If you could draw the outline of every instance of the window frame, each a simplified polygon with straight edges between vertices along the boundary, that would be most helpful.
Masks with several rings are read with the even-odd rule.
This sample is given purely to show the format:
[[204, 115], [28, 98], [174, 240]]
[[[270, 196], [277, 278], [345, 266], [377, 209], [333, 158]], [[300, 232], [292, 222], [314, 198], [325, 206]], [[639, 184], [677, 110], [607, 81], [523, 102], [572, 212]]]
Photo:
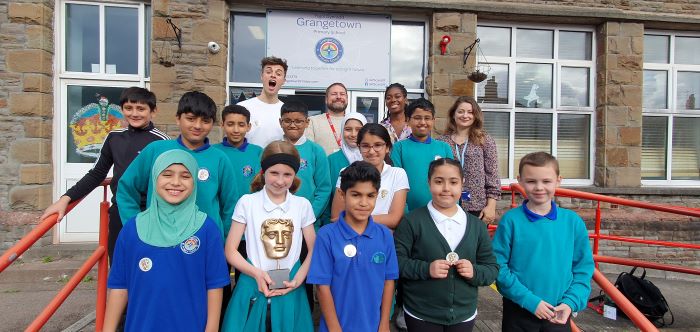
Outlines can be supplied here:
[[672, 180], [673, 164], [673, 127], [675, 119], [687, 117], [700, 118], [700, 110], [686, 110], [677, 108], [677, 96], [678, 92], [677, 85], [678, 72], [691, 72], [700, 73], [700, 64], [695, 65], [689, 64], [675, 64], [675, 42], [677, 37], [691, 37], [700, 38], [700, 32], [684, 31], [658, 30], [649, 29], [644, 31], [644, 35], [667, 36], [669, 37], [668, 63], [659, 63], [643, 62], [643, 72], [647, 70], [655, 70], [667, 72], [666, 98], [667, 108], [661, 109], [648, 109], [643, 107], [642, 112], [642, 118], [651, 116], [660, 117], [666, 117], [667, 121], [666, 132], [666, 147], [665, 164], [666, 172], [664, 180], [641, 179], [642, 186], [651, 187], [667, 186], [676, 187], [700, 187], [700, 180]]
[[[557, 157], [559, 114], [578, 114], [589, 115], [589, 143], [588, 178], [563, 179], [562, 185], [571, 186], [589, 186], [594, 184], [596, 128], [595, 108], [596, 92], [595, 88], [596, 74], [596, 32], [595, 27], [566, 25], [550, 25], [519, 23], [509, 23], [487, 20], [477, 22], [477, 27], [510, 28], [510, 57], [484, 55], [488, 64], [500, 64], [508, 66], [508, 104], [479, 103], [484, 112], [510, 112], [509, 124], [508, 171], [508, 178], [500, 179], [503, 184], [516, 183], [517, 163], [515, 159], [515, 113], [525, 113], [552, 114], [551, 145], [553, 155]], [[516, 68], [518, 63], [547, 64], [552, 65], [552, 108], [524, 108], [516, 106]], [[561, 67], [589, 68], [588, 85], [588, 106], [583, 107], [569, 106], [561, 106]], [[516, 53], [517, 47], [517, 29], [538, 30], [550, 30], [554, 32], [553, 41], [553, 53], [551, 59], [523, 57], [518, 57]], [[591, 33], [591, 51], [590, 60], [581, 60], [559, 59], [559, 36], [561, 31], [584, 32]], [[478, 84], [474, 84], [474, 95], [478, 97]]]

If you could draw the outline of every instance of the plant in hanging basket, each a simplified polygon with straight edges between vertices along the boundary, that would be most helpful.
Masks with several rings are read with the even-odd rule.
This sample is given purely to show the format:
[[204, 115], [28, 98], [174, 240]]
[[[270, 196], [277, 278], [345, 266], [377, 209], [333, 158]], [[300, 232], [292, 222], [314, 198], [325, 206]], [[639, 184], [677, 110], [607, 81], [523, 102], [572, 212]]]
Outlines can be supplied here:
[[487, 74], [477, 69], [478, 70], [476, 70], [472, 72], [468, 75], [468, 79], [472, 81], [472, 82], [479, 83], [483, 81], [487, 78]]

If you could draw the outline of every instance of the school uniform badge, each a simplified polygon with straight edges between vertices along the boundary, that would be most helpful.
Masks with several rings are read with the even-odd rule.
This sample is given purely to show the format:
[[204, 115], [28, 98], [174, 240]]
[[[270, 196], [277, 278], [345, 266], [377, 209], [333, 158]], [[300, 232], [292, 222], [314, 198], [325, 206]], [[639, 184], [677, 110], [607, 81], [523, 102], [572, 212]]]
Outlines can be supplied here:
[[205, 181], [209, 179], [210, 174], [207, 168], [200, 168], [198, 171], [198, 172], [197, 176], [200, 181]]
[[253, 173], [253, 168], [249, 165], [245, 165], [242, 169], [242, 173], [244, 176], [245, 177], [250, 177]]
[[371, 259], [372, 263], [377, 264], [381, 264], [385, 262], [386, 260], [386, 255], [382, 252], [378, 252], [374, 253]]
[[146, 272], [150, 271], [152, 267], [152, 263], [153, 264], [151, 259], [147, 257], [145, 257], [141, 259], [138, 264], [141, 271]]
[[200, 239], [196, 236], [191, 236], [191, 237], [187, 239], [180, 244], [180, 248], [184, 254], [192, 254], [197, 251], [200, 246]]
[[300, 160], [300, 166], [299, 170], [303, 170], [307, 168], [308, 166], [308, 161], [302, 158]]
[[388, 190], [386, 189], [382, 189], [380, 192], [380, 198], [382, 199], [386, 198], [386, 197], [388, 194]]

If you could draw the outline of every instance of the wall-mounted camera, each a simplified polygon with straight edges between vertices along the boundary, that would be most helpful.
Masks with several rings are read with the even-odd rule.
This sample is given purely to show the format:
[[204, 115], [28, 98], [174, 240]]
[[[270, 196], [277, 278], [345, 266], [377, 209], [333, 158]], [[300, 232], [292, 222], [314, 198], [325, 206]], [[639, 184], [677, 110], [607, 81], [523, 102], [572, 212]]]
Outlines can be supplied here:
[[209, 52], [213, 54], [217, 54], [220, 50], [221, 48], [219, 44], [215, 42], [211, 41], [212, 42], [209, 42], [207, 47], [208, 47]]

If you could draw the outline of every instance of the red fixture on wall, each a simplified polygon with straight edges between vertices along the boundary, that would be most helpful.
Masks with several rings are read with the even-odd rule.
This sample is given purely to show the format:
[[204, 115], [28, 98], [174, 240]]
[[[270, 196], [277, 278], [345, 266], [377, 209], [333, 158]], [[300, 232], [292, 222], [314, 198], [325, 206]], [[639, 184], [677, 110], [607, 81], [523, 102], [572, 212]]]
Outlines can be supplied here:
[[447, 46], [451, 41], [451, 37], [447, 35], [443, 35], [441, 38], [439, 45], [440, 47], [441, 55], [445, 55]]

